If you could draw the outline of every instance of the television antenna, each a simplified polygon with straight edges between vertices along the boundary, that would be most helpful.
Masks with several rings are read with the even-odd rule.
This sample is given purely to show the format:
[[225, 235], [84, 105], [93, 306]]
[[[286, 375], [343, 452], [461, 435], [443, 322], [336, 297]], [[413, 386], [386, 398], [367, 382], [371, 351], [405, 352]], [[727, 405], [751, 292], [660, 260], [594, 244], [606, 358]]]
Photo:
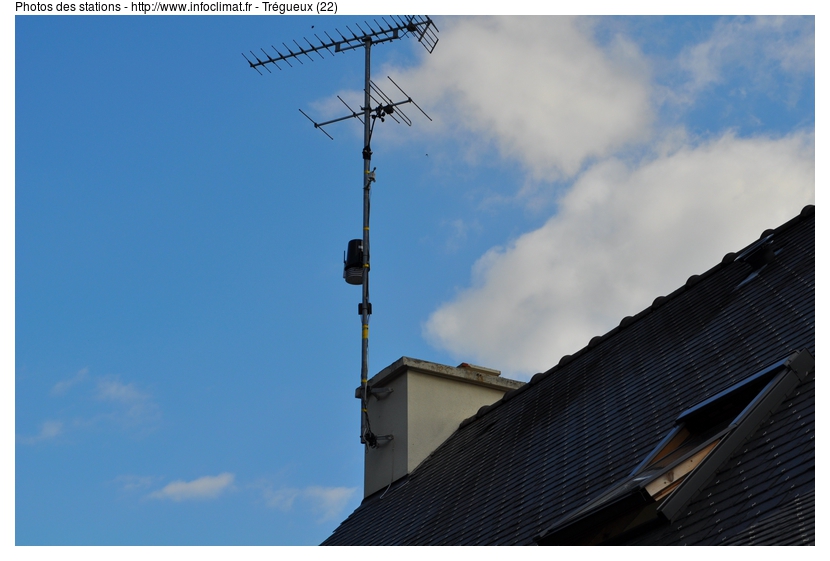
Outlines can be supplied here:
[[373, 45], [389, 42], [413, 35], [431, 54], [438, 41], [437, 28], [429, 16], [385, 16], [360, 25], [356, 23], [357, 33], [347, 26], [345, 35], [335, 28], [336, 39], [324, 31], [325, 40], [314, 34], [315, 40], [301, 39], [308, 47], [294, 40], [295, 48], [282, 43], [285, 53], [272, 45], [273, 54], [261, 48], [262, 56], [250, 51], [251, 58], [242, 53], [250, 67], [262, 75], [262, 70], [272, 73], [271, 66], [282, 71], [281, 63], [293, 67], [292, 62], [315, 61], [314, 54], [324, 60], [324, 53], [333, 54], [363, 48], [365, 56], [364, 100], [359, 112], [354, 110], [338, 95], [350, 114], [324, 122], [316, 122], [300, 109], [301, 113], [329, 138], [334, 140], [323, 127], [353, 118], [358, 119], [364, 126], [364, 137], [361, 155], [363, 162], [362, 186], [363, 190], [363, 239], [350, 240], [344, 262], [344, 278], [349, 284], [362, 285], [362, 300], [357, 309], [361, 318], [361, 385], [357, 395], [361, 400], [361, 443], [373, 448], [391, 439], [392, 435], [376, 435], [371, 431], [367, 409], [369, 398], [374, 392], [383, 395], [380, 390], [373, 392], [368, 385], [368, 362], [369, 318], [372, 312], [369, 296], [369, 273], [370, 269], [369, 230], [371, 185], [376, 181], [375, 168], [371, 168], [371, 137], [377, 120], [384, 122], [386, 118], [411, 126], [411, 121], [399, 106], [412, 103], [431, 121], [428, 115], [389, 77], [388, 78], [406, 99], [395, 101], [383, 92], [371, 78], [371, 50]]

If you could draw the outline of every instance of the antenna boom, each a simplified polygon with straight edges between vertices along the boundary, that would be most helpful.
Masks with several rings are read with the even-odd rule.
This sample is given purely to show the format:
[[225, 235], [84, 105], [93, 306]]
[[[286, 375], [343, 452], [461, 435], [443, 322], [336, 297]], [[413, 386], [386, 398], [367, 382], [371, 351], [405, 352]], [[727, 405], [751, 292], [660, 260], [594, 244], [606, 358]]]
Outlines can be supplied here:
[[427, 16], [389, 16], [393, 23], [388, 22], [385, 17], [381, 19], [383, 23], [374, 20], [377, 30], [367, 23], [368, 33], [359, 26], [360, 34], [353, 33], [347, 26], [352, 37], [348, 38], [338, 31], [341, 39], [337, 40], [333, 39], [326, 33], [328, 40], [322, 40], [315, 34], [316, 44], [307, 38], [302, 38], [310, 46], [306, 48], [294, 41], [298, 51], [294, 51], [283, 43], [284, 47], [288, 50], [288, 54], [284, 54], [272, 46], [276, 56], [268, 53], [263, 49], [266, 59], [261, 59], [252, 53], [255, 61], [251, 60], [243, 53], [250, 67], [258, 71], [259, 67], [264, 67], [268, 69], [267, 65], [272, 64], [278, 67], [277, 63], [284, 61], [290, 65], [289, 59], [294, 59], [302, 63], [301, 57], [306, 57], [313, 62], [312, 53], [317, 53], [321, 58], [325, 58], [321, 51], [325, 51], [331, 54], [363, 47], [367, 41], [376, 44], [392, 41], [412, 33], [431, 54], [438, 42], [437, 29], [433, 21]]

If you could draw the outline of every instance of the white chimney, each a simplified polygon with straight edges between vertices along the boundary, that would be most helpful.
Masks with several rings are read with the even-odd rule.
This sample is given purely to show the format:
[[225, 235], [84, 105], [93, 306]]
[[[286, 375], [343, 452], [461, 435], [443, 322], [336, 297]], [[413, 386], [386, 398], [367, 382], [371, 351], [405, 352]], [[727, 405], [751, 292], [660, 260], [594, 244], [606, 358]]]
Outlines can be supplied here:
[[371, 431], [378, 436], [378, 447], [366, 449], [364, 480], [364, 497], [371, 495], [411, 472], [458, 428], [460, 422], [476, 413], [481, 407], [498, 401], [507, 391], [521, 387], [525, 383], [500, 377], [499, 371], [463, 363], [459, 368], [403, 357], [370, 379], [371, 396], [367, 407]]

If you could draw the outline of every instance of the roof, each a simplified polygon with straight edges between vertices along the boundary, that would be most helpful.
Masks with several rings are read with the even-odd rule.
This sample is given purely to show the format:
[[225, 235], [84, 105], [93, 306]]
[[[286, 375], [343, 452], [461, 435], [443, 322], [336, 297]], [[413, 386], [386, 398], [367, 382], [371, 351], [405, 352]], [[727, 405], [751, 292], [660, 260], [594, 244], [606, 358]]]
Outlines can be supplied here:
[[[574, 521], [609, 508], [607, 497], [635, 497], [631, 479], [677, 429], [678, 417], [688, 419], [704, 410], [718, 409], [736, 384], [763, 386], [772, 375], [786, 369], [787, 358], [804, 349], [815, 356], [814, 208], [811, 204], [786, 224], [763, 233], [759, 241], [736, 253], [727, 254], [721, 262], [635, 316], [622, 319], [621, 324], [521, 387], [467, 420], [415, 470], [382, 493], [371, 494], [322, 545], [530, 545], [547, 539]], [[672, 515], [621, 536], [619, 544], [814, 544], [814, 382], [811, 374], [793, 380], [742, 433], [731, 433], [731, 447], [677, 488]]]

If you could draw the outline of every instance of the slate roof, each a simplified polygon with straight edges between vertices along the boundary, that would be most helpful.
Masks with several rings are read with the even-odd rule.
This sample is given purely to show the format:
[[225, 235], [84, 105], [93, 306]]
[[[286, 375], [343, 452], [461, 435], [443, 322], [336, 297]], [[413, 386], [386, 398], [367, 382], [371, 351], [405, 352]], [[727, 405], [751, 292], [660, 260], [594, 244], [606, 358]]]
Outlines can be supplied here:
[[[637, 316], [624, 318], [619, 326], [571, 356], [563, 357], [557, 365], [460, 424], [460, 428], [416, 469], [386, 490], [367, 497], [322, 545], [530, 545], [548, 529], [625, 479], [673, 427], [678, 414], [804, 348], [815, 356], [814, 209], [812, 205], [778, 229], [765, 231], [757, 243], [724, 257], [722, 262], [667, 296], [658, 298]], [[678, 517], [623, 541], [632, 544], [814, 544], [814, 422], [815, 404], [813, 378], [799, 384], [693, 495]]]

